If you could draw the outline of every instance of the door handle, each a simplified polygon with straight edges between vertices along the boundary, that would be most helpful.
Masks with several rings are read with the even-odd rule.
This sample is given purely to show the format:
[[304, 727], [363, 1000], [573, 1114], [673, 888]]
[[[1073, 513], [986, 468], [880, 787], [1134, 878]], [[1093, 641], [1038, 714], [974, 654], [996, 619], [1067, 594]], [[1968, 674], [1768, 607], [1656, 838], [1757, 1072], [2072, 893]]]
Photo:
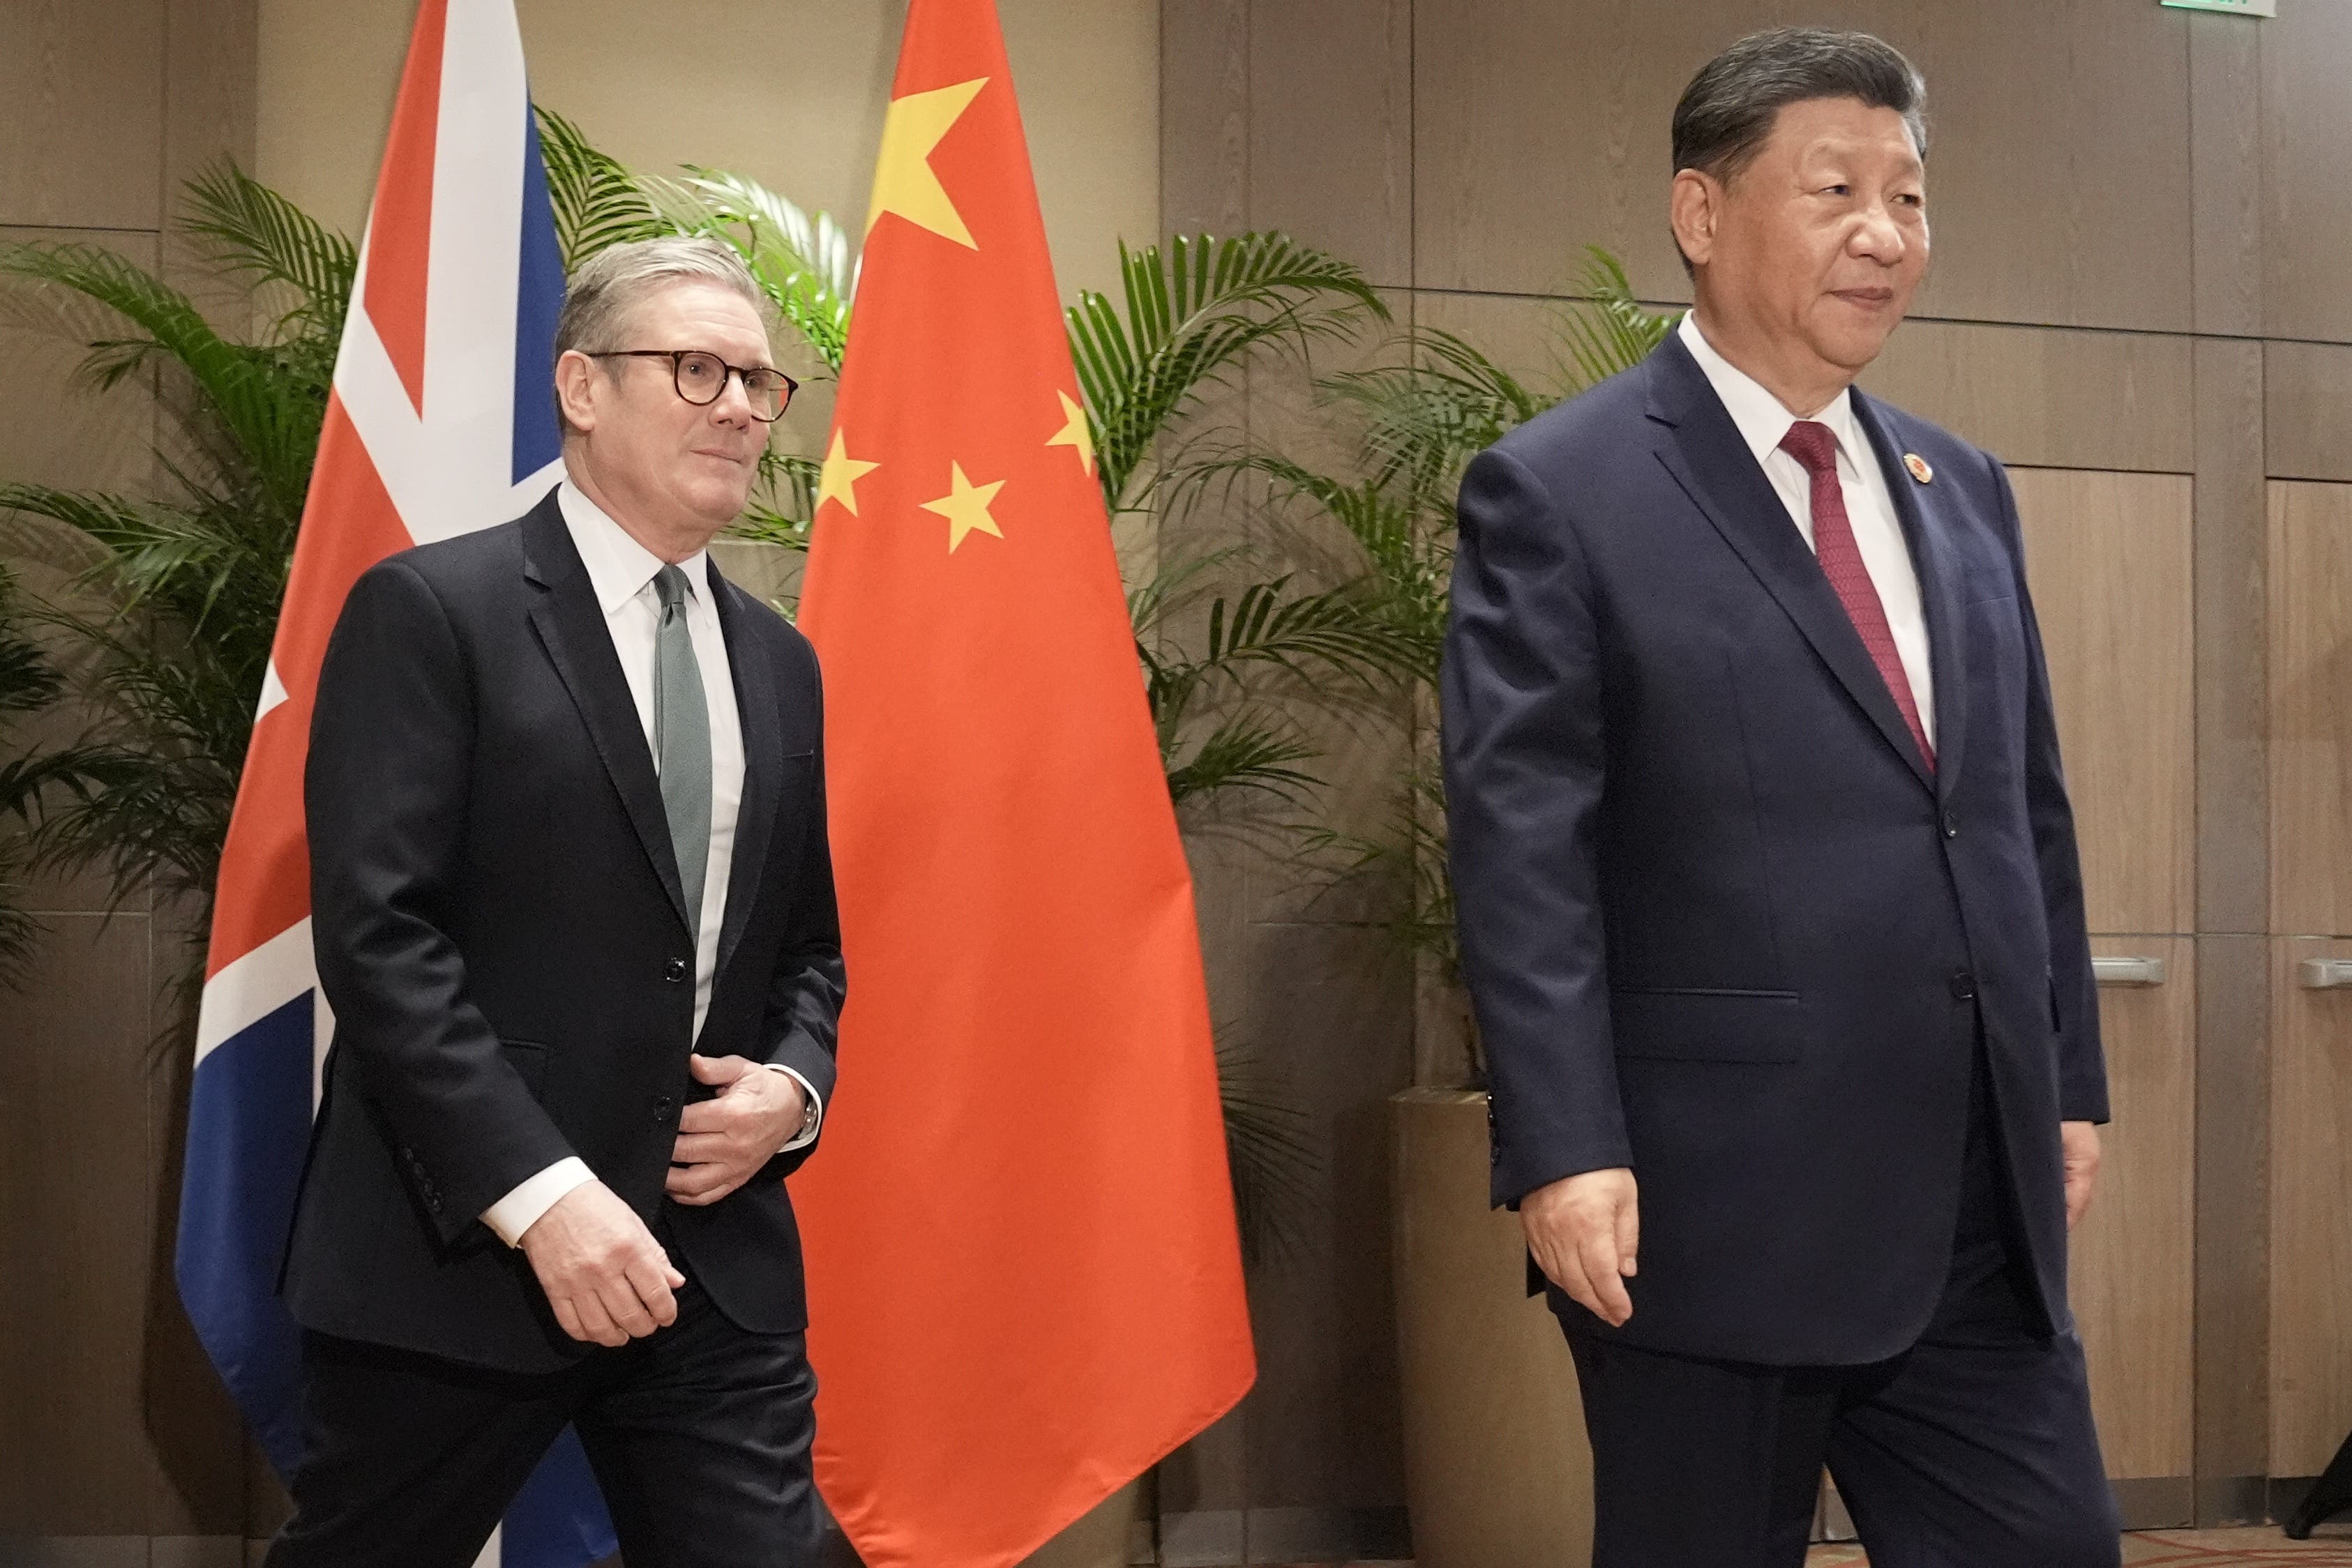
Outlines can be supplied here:
[[2330, 958], [2315, 958], [2303, 961], [2299, 966], [2301, 984], [2305, 988], [2318, 990], [2352, 988], [2352, 959]]
[[2094, 957], [2093, 965], [2095, 982], [2102, 986], [2126, 987], [2152, 987], [2165, 984], [2168, 974], [2168, 960], [2153, 957]]

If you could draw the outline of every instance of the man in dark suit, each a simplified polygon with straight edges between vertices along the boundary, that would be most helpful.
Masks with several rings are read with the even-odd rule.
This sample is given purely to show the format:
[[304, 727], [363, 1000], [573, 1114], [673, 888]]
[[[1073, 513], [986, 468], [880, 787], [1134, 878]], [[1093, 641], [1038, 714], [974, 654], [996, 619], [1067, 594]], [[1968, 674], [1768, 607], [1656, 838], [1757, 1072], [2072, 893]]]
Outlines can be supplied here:
[[2117, 1563], [2118, 1540], [2066, 1294], [2067, 1227], [2088, 1200], [2107, 1103], [2074, 836], [2011, 488], [1998, 462], [1941, 430], [1850, 389], [1901, 318], [1927, 263], [1923, 84], [1896, 51], [1867, 36], [1791, 28], [1747, 38], [1698, 73], [1675, 111], [1672, 228], [1696, 283], [1696, 310], [1643, 364], [1517, 429], [1475, 461], [1465, 479], [1443, 706], [1452, 848], [1465, 967], [1491, 1068], [1495, 1202], [1514, 1204], [1576, 1357], [1595, 1460], [1600, 1568], [1796, 1568], [1826, 1462], [1878, 1568], [2091, 1568]]
[[556, 332], [567, 479], [520, 521], [391, 556], [352, 588], [323, 663], [305, 780], [318, 971], [337, 1023], [285, 1269], [284, 1294], [303, 1329], [304, 1456], [271, 1568], [465, 1568], [562, 1427], [577, 1426], [633, 1568], [814, 1563], [813, 1401], [798, 1234], [782, 1178], [808, 1157], [820, 1128], [845, 987], [825, 819], [818, 668], [809, 645], [772, 610], [721, 578], [705, 548], [742, 510], [769, 428], [793, 389], [773, 365], [759, 289], [730, 250], [709, 240], [657, 240], [602, 252], [574, 277]]

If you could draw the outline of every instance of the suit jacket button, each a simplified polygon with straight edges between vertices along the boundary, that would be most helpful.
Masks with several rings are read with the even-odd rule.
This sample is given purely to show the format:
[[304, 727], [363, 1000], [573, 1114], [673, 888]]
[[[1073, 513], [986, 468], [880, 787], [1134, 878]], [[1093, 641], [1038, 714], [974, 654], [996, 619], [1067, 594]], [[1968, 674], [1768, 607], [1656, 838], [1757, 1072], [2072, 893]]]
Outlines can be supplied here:
[[674, 1108], [674, 1101], [670, 1097], [661, 1096], [655, 1099], [652, 1103], [653, 1121], [656, 1125], [666, 1124]]
[[1950, 814], [1945, 814], [1942, 825], [1945, 837], [1948, 839], [1955, 839], [1958, 837], [1959, 829], [1956, 816]]
[[673, 957], [666, 961], [664, 967], [664, 979], [670, 984], [682, 984], [687, 978], [688, 971], [687, 961], [681, 958]]
[[1967, 972], [1959, 972], [1953, 975], [1950, 982], [1950, 991], [1956, 1001], [1968, 1001], [1974, 999], [1977, 994], [1976, 983], [1972, 974]]

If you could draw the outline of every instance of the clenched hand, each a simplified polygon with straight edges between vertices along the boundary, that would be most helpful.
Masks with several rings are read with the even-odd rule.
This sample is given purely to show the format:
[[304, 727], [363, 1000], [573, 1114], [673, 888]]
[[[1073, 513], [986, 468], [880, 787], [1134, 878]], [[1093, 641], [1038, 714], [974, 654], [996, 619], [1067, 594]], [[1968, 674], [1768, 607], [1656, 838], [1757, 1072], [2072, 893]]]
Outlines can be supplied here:
[[1569, 1296], [1614, 1327], [1622, 1327], [1633, 1315], [1633, 1303], [1622, 1281], [1636, 1275], [1639, 1230], [1637, 1184], [1631, 1169], [1617, 1168], [1584, 1173], [1539, 1187], [1521, 1199], [1520, 1215], [1528, 1247], [1543, 1273]]
[[2066, 1220], [2070, 1230], [2087, 1209], [2092, 1199], [2102, 1158], [2102, 1142], [2096, 1124], [2087, 1121], [2063, 1121], [2061, 1128]]
[[639, 1216], [602, 1182], [592, 1181], [576, 1187], [546, 1211], [522, 1236], [519, 1244], [533, 1268], [562, 1329], [573, 1339], [615, 1348], [677, 1321], [673, 1291], [686, 1283]]

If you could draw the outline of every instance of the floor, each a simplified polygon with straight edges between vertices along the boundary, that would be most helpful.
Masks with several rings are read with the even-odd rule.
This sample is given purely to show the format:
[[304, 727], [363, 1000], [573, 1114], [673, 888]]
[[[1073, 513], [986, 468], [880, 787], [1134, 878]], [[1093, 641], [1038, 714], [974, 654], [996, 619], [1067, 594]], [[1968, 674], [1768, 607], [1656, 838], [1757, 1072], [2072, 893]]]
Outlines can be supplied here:
[[[2232, 1565], [2288, 1564], [2297, 1568], [2352, 1568], [2352, 1529], [2340, 1524], [2326, 1528], [2310, 1542], [2290, 1542], [2275, 1528], [2158, 1531], [2126, 1536], [2124, 1560], [2129, 1568], [2152, 1568], [2158, 1564], [2185, 1568], [2229, 1568]], [[1858, 1568], [1868, 1561], [1858, 1546], [1818, 1546], [1812, 1552], [1808, 1568]]]
[[[2126, 1537], [2124, 1562], [2130, 1568], [2252, 1568], [2256, 1565], [2283, 1564], [2292, 1568], [2352, 1568], [2352, 1522], [2339, 1522], [2324, 1528], [2311, 1542], [2290, 1542], [2275, 1528], [2143, 1532]], [[1862, 1568], [1867, 1561], [1858, 1545], [1816, 1546], [1807, 1568]], [[1412, 1563], [1356, 1563], [1343, 1568], [1412, 1568]]]

